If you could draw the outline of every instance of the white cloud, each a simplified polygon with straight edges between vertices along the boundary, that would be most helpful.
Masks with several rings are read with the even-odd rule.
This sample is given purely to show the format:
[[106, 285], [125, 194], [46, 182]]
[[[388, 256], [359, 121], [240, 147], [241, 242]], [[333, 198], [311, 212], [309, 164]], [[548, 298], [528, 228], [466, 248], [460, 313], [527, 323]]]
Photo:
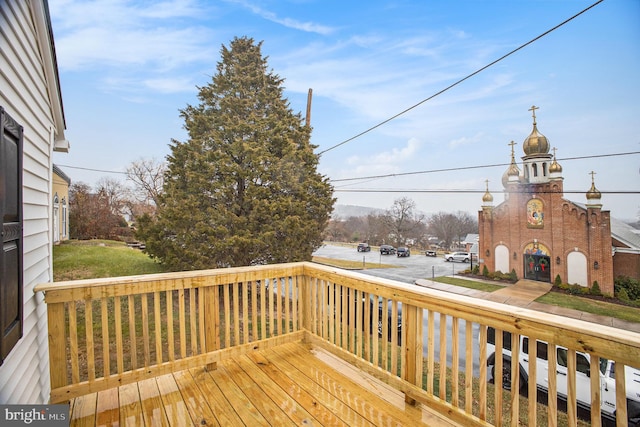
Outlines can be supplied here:
[[450, 148], [454, 149], [461, 146], [472, 145], [477, 143], [481, 143], [484, 139], [485, 135], [481, 132], [469, 137], [464, 136], [456, 139], [451, 140], [449, 143]]
[[348, 172], [350, 176], [367, 175], [391, 174], [405, 171], [402, 170], [402, 165], [413, 159], [419, 151], [421, 144], [417, 139], [413, 138], [408, 140], [404, 147], [394, 147], [390, 150], [377, 153], [371, 156], [367, 156], [355, 155], [348, 158], [347, 163], [353, 168]]
[[278, 17], [275, 13], [265, 10], [254, 4], [244, 1], [231, 0], [228, 2], [239, 4], [248, 9], [253, 13], [269, 21], [285, 26], [285, 27], [312, 33], [317, 33], [323, 35], [327, 35], [332, 33], [336, 30], [331, 27], [311, 22], [303, 22], [295, 19]]

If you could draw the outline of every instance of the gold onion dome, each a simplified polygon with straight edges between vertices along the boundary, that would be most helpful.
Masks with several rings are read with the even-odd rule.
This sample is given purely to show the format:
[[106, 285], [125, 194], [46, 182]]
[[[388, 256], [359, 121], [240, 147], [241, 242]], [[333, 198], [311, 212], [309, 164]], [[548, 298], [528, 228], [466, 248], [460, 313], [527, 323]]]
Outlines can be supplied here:
[[488, 188], [488, 179], [486, 182], [486, 191], [483, 196], [481, 200], [485, 203], [489, 203], [493, 202], [493, 197]]
[[556, 157], [556, 148], [553, 148], [554, 154], [553, 161], [551, 165], [549, 167], [549, 172], [552, 173], [560, 173], [562, 172], [562, 168], [560, 164], [557, 162]]
[[521, 174], [520, 170], [517, 165], [515, 160], [514, 147], [517, 144], [512, 140], [509, 145], [511, 146], [511, 161], [509, 166], [507, 170], [503, 176], [503, 183], [506, 187], [506, 183], [509, 181], [509, 177], [513, 176], [518, 177], [518, 181]]
[[532, 106], [529, 111], [533, 111], [533, 129], [531, 133], [525, 140], [523, 143], [523, 151], [527, 156], [531, 155], [540, 154], [548, 154], [549, 150], [549, 143], [547, 138], [538, 131], [537, 126], [536, 120], [535, 111], [539, 107]]
[[587, 193], [586, 192], [586, 197], [588, 201], [599, 200], [601, 199], [601, 192], [595, 188], [594, 178], [595, 172], [591, 171], [592, 179], [592, 183], [591, 187]]

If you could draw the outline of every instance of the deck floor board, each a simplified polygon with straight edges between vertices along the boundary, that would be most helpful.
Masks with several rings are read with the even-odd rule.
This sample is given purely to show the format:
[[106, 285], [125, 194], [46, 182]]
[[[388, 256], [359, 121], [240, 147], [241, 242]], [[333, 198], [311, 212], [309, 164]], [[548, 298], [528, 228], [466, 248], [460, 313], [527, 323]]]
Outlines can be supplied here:
[[329, 353], [295, 342], [217, 363], [217, 369], [209, 371], [202, 367], [172, 373], [73, 399], [70, 406], [71, 425], [120, 426], [132, 425], [141, 426], [193, 426], [197, 425], [246, 426], [291, 425], [328, 426], [384, 426], [454, 425], [423, 407], [416, 407], [405, 404], [401, 393]]

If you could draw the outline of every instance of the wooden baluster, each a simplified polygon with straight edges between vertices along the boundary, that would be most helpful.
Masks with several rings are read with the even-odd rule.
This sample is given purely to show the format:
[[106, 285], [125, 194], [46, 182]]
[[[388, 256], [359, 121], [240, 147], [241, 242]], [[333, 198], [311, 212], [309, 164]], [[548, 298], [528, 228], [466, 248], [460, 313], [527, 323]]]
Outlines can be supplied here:
[[130, 358], [130, 362], [131, 364], [130, 369], [133, 370], [138, 367], [137, 360], [137, 340], [136, 325], [135, 316], [136, 312], [135, 307], [135, 299], [134, 295], [127, 295], [127, 305], [129, 328], [129, 336]]
[[107, 378], [110, 374], [110, 348], [109, 329], [108, 325], [109, 321], [108, 312], [108, 302], [107, 298], [101, 298], [100, 302], [101, 306], [101, 324], [102, 346], [103, 353], [102, 357], [103, 361], [103, 376]]
[[429, 394], [433, 394], [434, 385], [435, 355], [435, 314], [433, 310], [428, 310], [428, 330], [427, 353], [427, 391]]
[[439, 355], [439, 361], [440, 365], [439, 374], [439, 398], [445, 400], [446, 398], [446, 389], [447, 383], [446, 379], [447, 357], [447, 329], [446, 331], [447, 315], [440, 313], [439, 318], [439, 330], [440, 328], [439, 341], [440, 346]]
[[[70, 344], [69, 353], [69, 357], [71, 364], [71, 380], [72, 384], [76, 384], [80, 382], [78, 354], [79, 354], [77, 331], [78, 323], [77, 325], [76, 301], [72, 301], [67, 304], [69, 312], [69, 340]], [[50, 336], [51, 334], [51, 322], [49, 324]], [[64, 342], [63, 338], [57, 341], [60, 342]], [[59, 365], [50, 365], [53, 366], [61, 366]], [[50, 352], [52, 351], [50, 346]], [[60, 371], [64, 370], [58, 369]], [[62, 303], [64, 307], [64, 303]]]
[[93, 382], [95, 379], [95, 365], [94, 342], [93, 319], [93, 307], [92, 300], [88, 299], [85, 299], [85, 332], [87, 356], [87, 373], [89, 382]]
[[[557, 352], [557, 348], [554, 344], [548, 343], [547, 353], [548, 357], [548, 388], [547, 392], [548, 420], [548, 427], [557, 427]], [[599, 383], [598, 388], [599, 390]]]
[[162, 334], [161, 311], [160, 291], [154, 291], [154, 321], [155, 341], [156, 363], [158, 365], [162, 364], [163, 356]]
[[186, 358], [186, 329], [185, 296], [185, 288], [180, 288], [178, 294], [178, 306], [179, 324], [180, 346], [180, 356], [182, 359]]
[[452, 392], [452, 400], [451, 402], [453, 406], [458, 407], [459, 405], [459, 389], [458, 385], [459, 373], [459, 323], [457, 317], [452, 317], [452, 330], [451, 334], [452, 338], [452, 363], [451, 370], [452, 382], [451, 386]]
[[116, 349], [116, 365], [117, 373], [120, 374], [123, 372], [124, 358], [122, 327], [122, 312], [121, 297], [118, 296], [114, 298], [114, 323], [115, 327]]
[[175, 361], [175, 346], [174, 327], [173, 304], [173, 290], [168, 290], [165, 292], [166, 304], [167, 328], [168, 350], [168, 360], [172, 362]]
[[471, 321], [467, 320], [465, 324], [465, 350], [466, 354], [465, 359], [465, 411], [470, 414], [472, 413], [473, 405], [473, 398], [472, 393], [473, 389], [472, 384], [473, 386], [473, 325]]
[[568, 425], [576, 425], [577, 421], [577, 405], [576, 382], [576, 371], [577, 367], [576, 362], [576, 351], [572, 349], [567, 349], [567, 403]]

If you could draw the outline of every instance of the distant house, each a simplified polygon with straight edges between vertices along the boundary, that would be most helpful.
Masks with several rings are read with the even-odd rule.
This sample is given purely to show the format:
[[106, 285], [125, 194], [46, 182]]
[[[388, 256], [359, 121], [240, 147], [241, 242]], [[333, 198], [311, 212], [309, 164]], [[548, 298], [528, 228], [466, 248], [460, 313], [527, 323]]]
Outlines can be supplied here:
[[53, 203], [52, 220], [53, 240], [54, 244], [69, 239], [69, 189], [71, 182], [70, 178], [55, 164], [53, 166], [53, 179], [52, 183]]
[[613, 254], [613, 268], [615, 276], [624, 276], [634, 278], [640, 280], [640, 231], [621, 221], [611, 217], [611, 227]]
[[472, 252], [477, 254], [478, 248], [477, 249], [479, 238], [479, 234], [467, 234], [465, 238], [461, 241], [461, 245], [464, 247], [464, 251], [467, 252]]
[[53, 174], [52, 151], [68, 152], [69, 144], [65, 137], [65, 122], [47, 0], [1, 0], [0, 6], [0, 100], [0, 216], [3, 220], [3, 249], [0, 253], [0, 363], [0, 403], [46, 403], [50, 393], [47, 316], [43, 295], [33, 292], [35, 284], [52, 281], [53, 209]]

